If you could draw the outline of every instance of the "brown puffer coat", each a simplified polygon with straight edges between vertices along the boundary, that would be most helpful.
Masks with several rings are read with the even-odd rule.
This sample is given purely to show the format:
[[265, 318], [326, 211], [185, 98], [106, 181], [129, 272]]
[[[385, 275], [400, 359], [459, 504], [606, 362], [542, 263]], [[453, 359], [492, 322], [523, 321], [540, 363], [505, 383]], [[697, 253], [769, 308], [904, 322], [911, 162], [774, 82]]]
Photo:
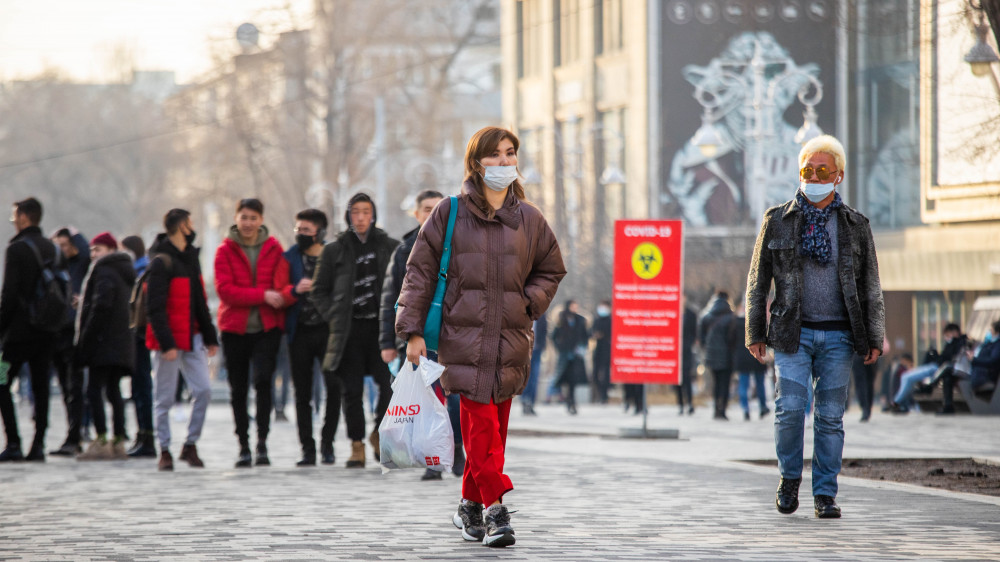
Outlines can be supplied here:
[[[503, 207], [486, 215], [484, 200], [471, 182], [466, 182], [461, 196], [454, 229], [447, 287], [442, 308], [442, 326], [438, 353], [440, 363], [446, 367], [440, 383], [449, 392], [457, 392], [478, 403], [501, 403], [521, 393], [527, 381], [533, 340], [532, 323], [548, 308], [566, 271], [555, 236], [539, 210], [509, 195]], [[427, 312], [434, 293], [450, 208], [450, 198], [438, 204], [420, 232], [408, 261], [397, 312], [396, 332], [405, 342], [412, 335], [422, 335]]]

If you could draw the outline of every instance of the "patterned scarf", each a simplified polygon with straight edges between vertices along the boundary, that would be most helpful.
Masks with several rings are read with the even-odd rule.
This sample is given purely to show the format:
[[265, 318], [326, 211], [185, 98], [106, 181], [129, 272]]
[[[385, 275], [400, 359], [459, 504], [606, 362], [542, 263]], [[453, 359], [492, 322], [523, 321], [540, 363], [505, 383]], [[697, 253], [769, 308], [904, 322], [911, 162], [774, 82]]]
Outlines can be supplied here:
[[801, 255], [812, 259], [821, 266], [827, 266], [832, 261], [832, 247], [830, 238], [826, 225], [835, 210], [843, 205], [840, 193], [835, 193], [834, 199], [825, 209], [820, 209], [811, 204], [799, 190], [796, 194], [796, 202], [805, 217], [801, 233]]

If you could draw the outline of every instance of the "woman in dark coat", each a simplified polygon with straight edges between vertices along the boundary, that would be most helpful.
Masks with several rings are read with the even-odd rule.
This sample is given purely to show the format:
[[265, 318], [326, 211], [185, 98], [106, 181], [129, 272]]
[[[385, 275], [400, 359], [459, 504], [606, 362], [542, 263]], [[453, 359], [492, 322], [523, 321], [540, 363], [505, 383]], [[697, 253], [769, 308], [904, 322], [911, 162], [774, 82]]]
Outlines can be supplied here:
[[[467, 540], [482, 540], [484, 545], [498, 547], [515, 543], [509, 513], [500, 499], [514, 487], [504, 472], [506, 432], [512, 397], [521, 393], [527, 383], [532, 345], [532, 324], [548, 307], [565, 272], [557, 241], [539, 209], [527, 202], [516, 172], [518, 138], [508, 130], [489, 126], [477, 132], [468, 143], [465, 158], [465, 181], [462, 194], [458, 197], [447, 286], [443, 302], [438, 356], [445, 369], [440, 382], [447, 392], [461, 394], [461, 426], [466, 456], [461, 502], [453, 520]], [[397, 311], [396, 334], [407, 343], [407, 360], [415, 364], [426, 351], [424, 324], [435, 290], [452, 201], [448, 198], [439, 203], [421, 229], [409, 259]]]
[[[117, 251], [117, 241], [108, 233], [101, 233], [91, 241], [92, 265], [83, 286], [80, 314], [77, 319], [75, 347], [75, 361], [79, 367], [89, 367], [89, 380], [87, 393], [97, 437], [86, 450], [78, 456], [78, 460], [106, 460], [127, 458], [124, 445], [126, 439], [124, 405], [120, 391], [120, 378], [132, 374], [135, 364], [135, 347], [129, 325], [129, 300], [136, 277], [131, 258], [127, 254]], [[102, 389], [111, 403], [114, 437], [109, 443], [107, 429]]]
[[573, 415], [577, 413], [575, 397], [575, 385], [587, 382], [586, 368], [584, 361], [589, 336], [586, 321], [582, 316], [577, 313], [577, 303], [572, 300], [568, 300], [559, 315], [557, 323], [552, 335], [552, 339], [557, 350], [558, 354], [556, 373], [556, 387], [566, 388], [566, 403], [569, 413]]

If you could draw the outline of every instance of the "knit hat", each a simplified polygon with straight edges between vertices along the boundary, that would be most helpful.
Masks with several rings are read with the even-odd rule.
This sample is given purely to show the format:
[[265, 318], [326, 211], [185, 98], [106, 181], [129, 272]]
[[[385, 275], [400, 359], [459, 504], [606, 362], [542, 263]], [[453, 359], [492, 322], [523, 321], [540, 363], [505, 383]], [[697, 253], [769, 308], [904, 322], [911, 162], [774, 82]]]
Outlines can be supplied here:
[[102, 232], [93, 238], [90, 243], [91, 246], [100, 245], [110, 248], [112, 250], [118, 250], [118, 244], [115, 238], [108, 232]]

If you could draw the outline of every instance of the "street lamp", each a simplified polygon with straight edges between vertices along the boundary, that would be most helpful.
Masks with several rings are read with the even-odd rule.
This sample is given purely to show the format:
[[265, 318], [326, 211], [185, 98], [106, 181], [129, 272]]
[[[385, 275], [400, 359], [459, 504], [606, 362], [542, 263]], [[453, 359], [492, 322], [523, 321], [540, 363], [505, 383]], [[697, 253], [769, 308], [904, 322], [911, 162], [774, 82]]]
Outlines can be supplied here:
[[[816, 123], [817, 116], [814, 108], [823, 98], [822, 84], [810, 71], [799, 66], [788, 56], [765, 56], [761, 40], [755, 33], [752, 37], [753, 54], [750, 60], [722, 60], [716, 78], [727, 86], [728, 91], [743, 92], [743, 102], [747, 118], [743, 151], [746, 178], [744, 196], [752, 216], [759, 221], [763, 216], [767, 202], [768, 168], [763, 148], [777, 138], [777, 125], [781, 122], [784, 108], [778, 106], [777, 98], [781, 84], [800, 79], [803, 83], [795, 96], [805, 108], [803, 124], [794, 136], [795, 143], [804, 143], [824, 133]], [[724, 143], [724, 132], [715, 124], [721, 116], [716, 113], [726, 101], [724, 96], [707, 90], [703, 81], [696, 86], [694, 96], [704, 108], [701, 126], [691, 140], [706, 158], [713, 158]], [[769, 67], [779, 67], [780, 71], [768, 74]]]
[[976, 77], [983, 77], [992, 73], [991, 65], [999, 61], [1000, 59], [994, 49], [987, 43], [986, 38], [989, 31], [990, 27], [985, 21], [983, 8], [981, 3], [978, 5], [971, 0], [968, 1], [971, 8], [977, 11], [977, 16], [978, 20], [975, 26], [976, 43], [964, 57], [964, 61], [970, 64], [972, 72]]

